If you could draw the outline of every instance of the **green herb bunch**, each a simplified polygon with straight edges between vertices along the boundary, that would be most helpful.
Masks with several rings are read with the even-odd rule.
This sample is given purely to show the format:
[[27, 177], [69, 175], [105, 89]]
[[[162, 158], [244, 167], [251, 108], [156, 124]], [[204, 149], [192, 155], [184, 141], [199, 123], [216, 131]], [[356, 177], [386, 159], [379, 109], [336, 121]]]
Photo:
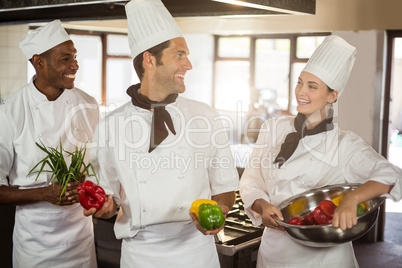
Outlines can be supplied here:
[[[65, 192], [68, 183], [80, 180], [82, 176], [86, 175], [89, 176], [93, 176], [97, 179], [94, 169], [90, 162], [87, 166], [84, 162], [86, 151], [86, 146], [80, 147], [75, 146], [75, 151], [71, 152], [67, 151], [62, 148], [62, 144], [60, 139], [60, 147], [58, 148], [46, 147], [41, 141], [41, 145], [36, 142], [36, 145], [43, 151], [47, 154], [44, 158], [35, 165], [28, 174], [28, 176], [37, 173], [37, 176], [35, 180], [37, 180], [39, 176], [42, 172], [48, 172], [52, 173], [51, 178], [53, 185], [57, 181], [63, 188], [61, 193], [59, 203], [61, 200], [61, 198]], [[68, 154], [69, 157], [71, 157], [71, 163], [68, 168], [63, 155], [63, 151]], [[40, 164], [40, 169], [37, 171], [33, 171], [39, 166]], [[50, 169], [45, 169], [46, 164]], [[89, 174], [89, 171], [92, 171], [92, 174]]]

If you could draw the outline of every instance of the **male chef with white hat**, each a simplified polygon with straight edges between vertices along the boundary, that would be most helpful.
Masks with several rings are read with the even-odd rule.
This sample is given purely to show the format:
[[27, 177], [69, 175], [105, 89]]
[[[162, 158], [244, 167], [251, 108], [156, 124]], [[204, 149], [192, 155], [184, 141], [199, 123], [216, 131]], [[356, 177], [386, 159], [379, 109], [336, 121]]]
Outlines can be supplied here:
[[129, 87], [127, 91], [132, 100], [112, 112], [98, 125], [96, 138], [99, 134], [98, 146], [92, 152], [91, 160], [99, 177], [100, 183], [108, 195], [108, 202], [99, 210], [84, 210], [85, 215], [107, 218], [111, 216], [119, 209], [114, 229], [117, 238], [122, 240], [121, 267], [176, 267], [209, 268], [220, 267], [213, 235], [219, 232], [222, 228], [206, 231], [200, 227], [195, 216], [189, 213], [192, 202], [199, 199], [214, 199], [226, 215], [234, 203], [239, 178], [234, 163], [225, 129], [217, 111], [205, 104], [179, 96], [186, 89], [184, 81], [185, 75], [192, 67], [188, 57], [189, 51], [182, 33], [173, 18], [160, 0], [134, 0], [126, 4], [129, 44], [134, 62], [134, 67], [140, 79], [141, 83]]
[[[36, 267], [97, 267], [91, 217], [83, 217], [76, 189], [78, 183], [70, 183], [65, 194], [59, 199], [62, 188], [56, 183], [52, 186], [51, 173], [43, 173], [36, 179], [37, 173], [28, 176], [28, 172], [46, 155], [34, 144], [42, 142], [45, 146], [57, 148], [61, 141], [64, 151], [74, 151], [75, 145], [79, 146], [91, 141], [99, 118], [99, 108], [94, 98], [73, 86], [78, 67], [76, 56], [76, 50], [72, 41], [58, 19], [30, 32], [20, 43], [21, 50], [34, 67], [36, 74], [29, 83], [7, 99], [0, 107], [0, 120], [2, 124], [0, 135], [0, 204], [16, 205], [15, 222], [13, 237], [13, 267], [19, 268]], [[70, 161], [65, 153], [66, 163]]]

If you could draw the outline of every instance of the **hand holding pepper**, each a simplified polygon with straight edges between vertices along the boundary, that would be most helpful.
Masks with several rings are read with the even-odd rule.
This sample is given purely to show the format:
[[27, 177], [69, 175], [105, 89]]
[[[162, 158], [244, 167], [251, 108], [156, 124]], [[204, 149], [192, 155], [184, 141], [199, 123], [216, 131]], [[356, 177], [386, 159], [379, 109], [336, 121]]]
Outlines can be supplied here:
[[[229, 210], [228, 206], [219, 206], [215, 201], [207, 200], [203, 201], [210, 201], [206, 203], [200, 202], [203, 200], [198, 200], [193, 203], [192, 209], [191, 207], [190, 211], [190, 215], [198, 230], [205, 235], [213, 235], [219, 233], [224, 227], [224, 223]], [[201, 210], [199, 211], [194, 209], [195, 206]], [[204, 225], [205, 229], [200, 225]], [[215, 227], [220, 226], [217, 228]], [[222, 212], [222, 214], [219, 213]]]
[[105, 192], [102, 187], [101, 187], [97, 185], [91, 181], [84, 181], [86, 182], [80, 184], [77, 188], [77, 192], [79, 193], [79, 199], [80, 203], [84, 208], [89, 209], [93, 207], [93, 208], [100, 209], [104, 202], [105, 202], [106, 196]]
[[108, 195], [105, 201], [100, 209], [93, 208], [87, 209], [83, 208], [83, 212], [84, 216], [92, 216], [96, 218], [101, 218], [106, 219], [110, 218], [115, 214], [117, 210], [117, 206], [113, 199], [113, 195]]

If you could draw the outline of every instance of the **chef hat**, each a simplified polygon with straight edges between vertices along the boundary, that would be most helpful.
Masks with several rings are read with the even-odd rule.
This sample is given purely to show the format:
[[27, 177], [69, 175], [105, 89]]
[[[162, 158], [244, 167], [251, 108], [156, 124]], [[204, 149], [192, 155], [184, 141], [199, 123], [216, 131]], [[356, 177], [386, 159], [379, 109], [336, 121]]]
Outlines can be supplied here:
[[65, 30], [62, 26], [60, 20], [55, 20], [43, 26], [29, 32], [25, 39], [20, 42], [20, 48], [27, 58], [27, 59], [31, 59], [33, 55], [38, 54], [38, 55], [64, 42], [71, 40], [71, 39]]
[[172, 16], [160, 0], [131, 0], [125, 7], [128, 25], [128, 33], [129, 45], [133, 59], [142, 52], [166, 41], [178, 37], [183, 37], [182, 33]]
[[303, 71], [311, 73], [321, 79], [326, 85], [332, 89], [337, 90], [340, 95], [346, 85], [355, 61], [357, 49], [338, 36], [334, 35], [331, 35], [326, 37], [320, 46], [313, 53]]

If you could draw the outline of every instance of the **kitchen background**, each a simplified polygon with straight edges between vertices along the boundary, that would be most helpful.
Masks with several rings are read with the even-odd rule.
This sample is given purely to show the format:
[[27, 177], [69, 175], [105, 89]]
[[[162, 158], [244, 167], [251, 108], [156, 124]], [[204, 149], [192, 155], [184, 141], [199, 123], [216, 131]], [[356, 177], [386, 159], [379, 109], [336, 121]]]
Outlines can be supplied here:
[[[186, 76], [187, 89], [184, 96], [205, 102], [217, 108], [227, 119], [233, 152], [239, 167], [244, 166], [262, 122], [270, 117], [294, 113], [293, 91], [295, 84], [295, 79], [315, 48], [327, 34], [337, 34], [358, 48], [357, 59], [348, 84], [336, 107], [340, 127], [354, 131], [392, 162], [402, 168], [402, 46], [402, 20], [400, 15], [402, 0], [316, 0], [315, 14], [301, 14], [237, 16], [205, 16], [177, 17], [176, 20], [185, 35], [190, 51], [190, 59], [194, 67]], [[124, 90], [130, 85], [139, 81], [133, 70], [126, 37], [127, 23], [123, 18], [114, 20], [62, 21], [71, 36], [78, 50], [79, 69], [75, 85], [97, 98], [104, 115], [128, 100]], [[33, 75], [32, 69], [17, 46], [30, 29], [40, 26], [42, 22], [28, 23], [2, 22], [0, 26], [0, 97], [4, 99], [23, 86]], [[379, 231], [378, 239], [402, 245], [394, 234], [402, 229], [394, 223], [402, 221], [402, 203], [387, 200], [382, 224], [376, 227]]]

